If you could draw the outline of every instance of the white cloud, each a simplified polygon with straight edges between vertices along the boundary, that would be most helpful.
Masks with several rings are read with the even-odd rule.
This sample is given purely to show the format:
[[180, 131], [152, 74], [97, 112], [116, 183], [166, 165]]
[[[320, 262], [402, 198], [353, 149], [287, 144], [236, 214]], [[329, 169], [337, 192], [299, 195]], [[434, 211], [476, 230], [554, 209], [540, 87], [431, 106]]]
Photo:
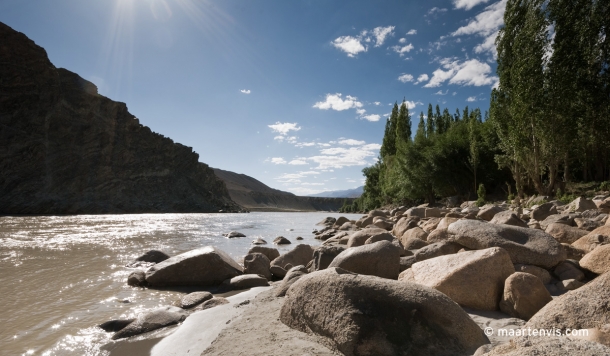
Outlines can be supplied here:
[[406, 38], [400, 38], [399, 41], [399, 43], [403, 44], [406, 43]]
[[439, 68], [433, 72], [433, 76], [430, 80], [424, 87], [437, 87], [448, 80], [449, 80], [449, 84], [454, 84], [466, 86], [472, 86], [495, 85], [499, 78], [490, 75], [492, 71], [489, 64], [481, 62], [477, 59], [473, 59], [460, 63], [457, 60], [446, 58], [440, 61], [443, 69]]
[[367, 51], [367, 48], [361, 43], [361, 39], [356, 37], [348, 36], [341, 36], [331, 42], [333, 46], [341, 50], [346, 53], [350, 57], [355, 57], [358, 53]]
[[366, 111], [365, 109], [364, 109], [356, 109], [357, 114], [362, 115], [367, 112]]
[[362, 145], [366, 144], [366, 142], [353, 139], [345, 139], [337, 141], [339, 144], [344, 145], [355, 146]]
[[391, 48], [402, 57], [403, 56], [407, 53], [411, 51], [414, 47], [412, 44], [409, 44], [405, 46], [392, 46]]
[[[480, 13], [475, 16], [475, 18], [470, 20], [468, 24], [459, 28], [451, 34], [452, 36], [471, 35], [476, 35], [485, 38], [483, 42], [475, 47], [475, 53], [481, 53], [488, 52], [495, 57], [496, 53], [495, 43], [495, 38], [497, 37], [498, 31], [503, 24], [503, 19], [507, 0], [502, 0], [488, 6]], [[467, 2], [482, 1], [480, 0], [457, 0], [455, 1]]]
[[362, 118], [372, 122], [376, 122], [380, 120], [381, 116], [377, 114], [372, 114], [368, 115], [362, 116]]
[[413, 84], [418, 84], [429, 80], [429, 76], [426, 74], [420, 74], [422, 75], [418, 76], [417, 81]]
[[436, 95], [445, 95], [449, 92], [448, 91], [447, 89], [444, 93], [442, 92], [444, 91], [440, 90], [437, 92], [433, 94]]
[[320, 173], [321, 172], [313, 171], [300, 171], [302, 172], [292, 173], [287, 173], [275, 178], [277, 180], [282, 180], [299, 179], [304, 178], [310, 175], [319, 175]]
[[424, 104], [420, 101], [414, 102], [416, 101], [407, 101], [409, 100], [405, 101], [406, 104], [408, 109], [412, 109], [416, 107], [417, 105], [421, 105]]
[[302, 128], [297, 126], [297, 123], [284, 123], [276, 122], [276, 123], [272, 125], [268, 125], [272, 130], [273, 132], [277, 132], [281, 135], [287, 135], [289, 131], [298, 131]]
[[378, 27], [374, 28], [372, 32], [375, 37], [376, 42], [375, 47], [377, 47], [381, 46], [384, 42], [387, 36], [389, 36], [393, 35], [394, 26], [389, 26], [385, 27]]
[[378, 106], [382, 104], [379, 102], [374, 102], [374, 105]]
[[356, 146], [347, 148], [341, 147], [333, 147], [320, 150], [320, 155], [306, 158], [309, 160], [318, 163], [317, 169], [341, 168], [351, 166], [364, 166], [372, 163], [368, 159], [377, 155], [381, 145], [377, 144], [365, 144], [367, 145]]
[[314, 142], [300, 142], [295, 144], [296, 147], [309, 147], [314, 146], [317, 144]]
[[337, 93], [335, 94], [327, 94], [325, 100], [314, 104], [313, 107], [324, 110], [332, 109], [337, 111], [341, 111], [353, 108], [360, 108], [364, 105], [360, 102], [356, 100], [358, 98], [347, 95], [344, 101], [341, 93]]
[[301, 183], [301, 185], [306, 186], [322, 186], [326, 184], [322, 183], [310, 183], [304, 182], [306, 183]]
[[409, 30], [406, 34], [407, 35], [413, 35], [417, 34], [417, 30], [413, 29]]
[[399, 76], [398, 79], [400, 81], [403, 83], [405, 83], [413, 81], [414, 78], [413, 75], [409, 74], [403, 74]]
[[245, 89], [241, 89], [240, 92], [246, 94], [250, 94], [251, 92], [251, 90]]
[[280, 157], [273, 157], [275, 158], [271, 158], [271, 162], [275, 164], [284, 164], [288, 163], [282, 158]]
[[288, 164], [293, 165], [304, 165], [308, 164], [307, 162], [301, 159], [295, 159], [289, 162], [288, 163]]
[[431, 15], [433, 15], [439, 13], [445, 12], [448, 10], [445, 8], [432, 7], [434, 8], [430, 9], [426, 15], [426, 16]]
[[456, 9], [462, 9], [469, 10], [473, 8], [475, 6], [481, 3], [486, 3], [490, 0], [453, 0], [453, 3]]
[[474, 96], [470, 96], [472, 97], [469, 97], [465, 100], [469, 102], [473, 102], [477, 101], [477, 98]]

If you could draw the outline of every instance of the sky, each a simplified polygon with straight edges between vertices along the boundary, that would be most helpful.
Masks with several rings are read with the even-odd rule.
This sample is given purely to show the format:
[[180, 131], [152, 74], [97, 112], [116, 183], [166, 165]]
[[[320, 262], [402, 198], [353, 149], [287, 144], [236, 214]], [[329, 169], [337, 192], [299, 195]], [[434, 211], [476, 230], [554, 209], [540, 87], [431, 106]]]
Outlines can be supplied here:
[[249, 175], [274, 188], [301, 195], [354, 188], [364, 184], [362, 169], [376, 163], [386, 121], [395, 102], [407, 101], [415, 133], [421, 110], [425, 115], [429, 103], [454, 111], [466, 107], [488, 110], [490, 90], [497, 82], [494, 39], [502, 24], [506, 0], [352, 1], [322, 0], [34, 0], [1, 0], [0, 21], [23, 33], [44, 48], [54, 66], [65, 68], [96, 84], [99, 93], [115, 101], [126, 102], [129, 112], [154, 131], [192, 148], [199, 154], [199, 160], [213, 167]]

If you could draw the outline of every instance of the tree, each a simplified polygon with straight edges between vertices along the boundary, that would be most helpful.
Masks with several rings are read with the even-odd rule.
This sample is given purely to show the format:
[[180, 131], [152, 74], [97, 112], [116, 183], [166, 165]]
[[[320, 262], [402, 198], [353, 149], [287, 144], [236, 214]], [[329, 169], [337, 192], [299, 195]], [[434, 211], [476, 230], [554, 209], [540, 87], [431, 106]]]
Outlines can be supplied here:
[[399, 111], [397, 103], [395, 103], [390, 116], [386, 123], [386, 127], [380, 151], [382, 161], [385, 157], [396, 155], [396, 128], [398, 119]]
[[429, 104], [428, 108], [427, 117], [427, 126], [426, 130], [428, 137], [432, 136], [435, 131], [435, 126], [433, 110], [432, 104]]

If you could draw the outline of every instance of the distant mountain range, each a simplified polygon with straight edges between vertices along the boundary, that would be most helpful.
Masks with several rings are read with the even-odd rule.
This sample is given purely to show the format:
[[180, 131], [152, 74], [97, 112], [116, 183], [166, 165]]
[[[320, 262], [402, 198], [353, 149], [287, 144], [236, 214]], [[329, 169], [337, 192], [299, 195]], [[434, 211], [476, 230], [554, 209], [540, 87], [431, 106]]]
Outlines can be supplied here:
[[321, 197], [344, 198], [356, 198], [360, 197], [363, 193], [363, 186], [362, 186], [352, 189], [344, 190], [330, 191], [326, 191], [321, 193], [309, 195], [309, 196], [314, 197]]
[[232, 200], [241, 206], [252, 211], [338, 211], [343, 204], [344, 198], [328, 197], [297, 196], [291, 193], [271, 188], [256, 179], [246, 175], [214, 168], [214, 172], [225, 184]]

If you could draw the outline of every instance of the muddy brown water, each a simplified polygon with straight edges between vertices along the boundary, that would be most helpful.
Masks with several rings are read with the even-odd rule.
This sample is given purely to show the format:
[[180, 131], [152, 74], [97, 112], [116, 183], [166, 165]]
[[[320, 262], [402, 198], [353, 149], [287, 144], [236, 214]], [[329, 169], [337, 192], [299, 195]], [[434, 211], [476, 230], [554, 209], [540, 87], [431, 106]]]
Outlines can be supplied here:
[[[108, 355], [103, 346], [111, 342], [110, 335], [95, 326], [110, 319], [135, 317], [140, 311], [172, 303], [189, 290], [158, 290], [133, 288], [126, 285], [126, 277], [134, 269], [126, 268], [126, 264], [148, 250], [157, 249], [173, 255], [197, 248], [210, 245], [218, 247], [239, 261], [251, 246], [251, 241], [261, 236], [271, 245], [274, 238], [281, 235], [292, 241], [292, 245], [278, 247], [283, 254], [293, 248], [298, 235], [305, 239], [298, 243], [319, 244], [312, 234], [315, 224], [327, 216], [339, 217], [339, 213], [316, 213], [187, 214], [160, 214], [0, 217], [0, 294], [4, 311], [0, 317], [0, 355]], [[233, 230], [243, 232], [247, 238], [225, 239], [222, 234]], [[342, 214], [351, 219], [356, 219], [361, 216]]]

